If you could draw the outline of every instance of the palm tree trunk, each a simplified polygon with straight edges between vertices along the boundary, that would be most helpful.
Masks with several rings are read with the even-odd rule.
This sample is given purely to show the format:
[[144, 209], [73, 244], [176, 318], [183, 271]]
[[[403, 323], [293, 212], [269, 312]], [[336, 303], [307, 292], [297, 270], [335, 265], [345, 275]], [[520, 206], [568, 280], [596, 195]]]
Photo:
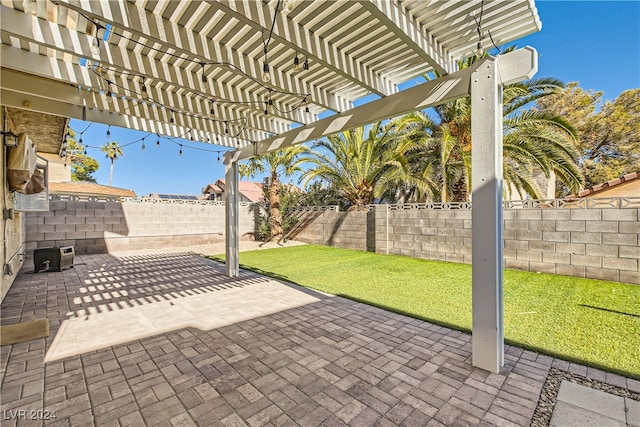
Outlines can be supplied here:
[[279, 183], [278, 174], [274, 173], [271, 176], [271, 182], [269, 188], [269, 194], [270, 214], [269, 219], [272, 239], [282, 235], [283, 231], [282, 226], [282, 218], [280, 208]]
[[110, 172], [110, 177], [109, 186], [112, 186], [113, 171], [114, 165], [114, 161], [115, 160], [111, 159]]

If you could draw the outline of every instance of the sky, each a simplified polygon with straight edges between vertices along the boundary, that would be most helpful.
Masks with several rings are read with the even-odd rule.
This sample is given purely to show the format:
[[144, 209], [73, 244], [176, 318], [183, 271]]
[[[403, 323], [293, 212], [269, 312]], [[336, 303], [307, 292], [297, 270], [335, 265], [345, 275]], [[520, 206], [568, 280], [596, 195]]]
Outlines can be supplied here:
[[[513, 42], [520, 47], [528, 45], [536, 48], [539, 54], [539, 69], [536, 77], [556, 77], [566, 82], [577, 81], [582, 88], [603, 91], [605, 100], [612, 100], [625, 90], [640, 87], [640, 1], [551, 1], [537, 0], [536, 4], [542, 23], [542, 31]], [[107, 125], [71, 119], [70, 125], [83, 140], [83, 144], [95, 147], [102, 146], [105, 142], [116, 141], [122, 146], [132, 143], [123, 148], [124, 156], [114, 162], [113, 186], [134, 190], [139, 197], [153, 193], [198, 195], [206, 185], [224, 177], [224, 166], [222, 162], [222, 152], [228, 148], [185, 140], [160, 138], [160, 147], [156, 146], [157, 138], [154, 134], [145, 138], [145, 150], [141, 150], [142, 138], [149, 134], [122, 128], [110, 127], [110, 138], [106, 137]], [[109, 185], [110, 162], [99, 149], [88, 147], [87, 154], [97, 159], [101, 166], [94, 175], [99, 184]], [[218, 150], [220, 154], [204, 150]], [[183, 155], [179, 155], [180, 147], [181, 143]]]

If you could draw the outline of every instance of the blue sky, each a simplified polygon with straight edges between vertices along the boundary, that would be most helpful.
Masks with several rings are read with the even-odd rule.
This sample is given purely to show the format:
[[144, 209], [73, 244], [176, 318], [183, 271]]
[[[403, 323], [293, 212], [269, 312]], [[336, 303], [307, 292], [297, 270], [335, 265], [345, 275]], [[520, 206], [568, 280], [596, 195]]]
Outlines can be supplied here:
[[[614, 100], [624, 90], [640, 87], [640, 0], [628, 1], [536, 1], [543, 26], [542, 31], [514, 42], [519, 46], [529, 45], [535, 47], [540, 55], [538, 77], [556, 77], [566, 82], [578, 81], [582, 88], [604, 91], [604, 99]], [[199, 194], [202, 188], [218, 179], [224, 177], [224, 167], [217, 153], [202, 150], [226, 150], [226, 148], [184, 140], [160, 138], [160, 147], [156, 148], [156, 135], [145, 138], [145, 151], [141, 150], [141, 140], [123, 148], [124, 156], [115, 162], [113, 181], [114, 186], [131, 189], [139, 196], [155, 193], [168, 194]], [[99, 147], [106, 142], [107, 125], [86, 123], [78, 120], [71, 120], [70, 126], [79, 133], [88, 128], [82, 135], [84, 144]], [[99, 149], [88, 147], [87, 154], [99, 160], [100, 169], [94, 174], [100, 184], [109, 184], [109, 161]], [[111, 126], [109, 141], [117, 141], [122, 145], [139, 140], [147, 134]], [[181, 143], [183, 154], [179, 156], [180, 147]]]

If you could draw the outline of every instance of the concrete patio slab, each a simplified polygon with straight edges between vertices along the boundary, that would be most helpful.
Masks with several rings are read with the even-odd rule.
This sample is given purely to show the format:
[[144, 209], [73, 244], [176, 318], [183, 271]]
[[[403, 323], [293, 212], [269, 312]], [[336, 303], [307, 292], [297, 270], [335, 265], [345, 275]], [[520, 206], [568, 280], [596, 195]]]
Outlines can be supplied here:
[[[78, 255], [74, 269], [30, 275], [26, 265], [0, 307], [2, 324], [45, 318], [50, 319], [51, 335], [47, 338], [0, 348], [2, 425], [184, 426], [261, 425], [335, 426], [408, 425], [530, 425], [545, 379], [552, 368], [569, 370], [582, 367], [507, 345], [505, 366], [499, 375], [471, 367], [471, 335], [338, 297], [329, 296], [245, 271], [238, 279], [224, 277], [223, 266], [194, 254], [117, 255]], [[627, 378], [612, 375], [611, 380], [626, 387]]]
[[561, 382], [550, 426], [591, 426], [595, 427], [610, 426], [626, 426], [625, 398], [566, 381]]

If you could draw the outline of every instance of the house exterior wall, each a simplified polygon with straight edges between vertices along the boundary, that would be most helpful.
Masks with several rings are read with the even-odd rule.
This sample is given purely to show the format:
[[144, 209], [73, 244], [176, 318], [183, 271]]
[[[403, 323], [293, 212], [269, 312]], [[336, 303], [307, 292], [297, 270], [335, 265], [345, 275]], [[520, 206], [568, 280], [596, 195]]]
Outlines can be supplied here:
[[[22, 266], [23, 260], [25, 234], [24, 219], [24, 213], [12, 211], [13, 215], [8, 220], [2, 215], [2, 224], [3, 241], [0, 247], [0, 260], [2, 260], [2, 271], [0, 271], [1, 280], [0, 285], [0, 301], [2, 301], [15, 279], [18, 272]], [[14, 205], [12, 194], [9, 190], [5, 179], [8, 149], [4, 145], [4, 141], [2, 141], [2, 149], [0, 149], [0, 176], [2, 176], [1, 190], [0, 207], [3, 212], [7, 209], [14, 210]], [[0, 107], [0, 119], [3, 124], [7, 123], [7, 128], [3, 128], [4, 131], [12, 131], [18, 133], [10, 117], [5, 117], [5, 109]]]
[[605, 189], [586, 196], [584, 197], [590, 198], [613, 197], [637, 197], [640, 193], [640, 179], [636, 179], [628, 182], [624, 182], [613, 187], [607, 188]]
[[[640, 208], [614, 208], [590, 209], [504, 209], [504, 251], [506, 268], [640, 284], [639, 262], [640, 254]], [[471, 209], [443, 209], [391, 210], [385, 205], [376, 205], [368, 212], [351, 212], [317, 211], [300, 213], [300, 225], [292, 231], [290, 238], [309, 243], [444, 261], [471, 263]]]

